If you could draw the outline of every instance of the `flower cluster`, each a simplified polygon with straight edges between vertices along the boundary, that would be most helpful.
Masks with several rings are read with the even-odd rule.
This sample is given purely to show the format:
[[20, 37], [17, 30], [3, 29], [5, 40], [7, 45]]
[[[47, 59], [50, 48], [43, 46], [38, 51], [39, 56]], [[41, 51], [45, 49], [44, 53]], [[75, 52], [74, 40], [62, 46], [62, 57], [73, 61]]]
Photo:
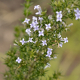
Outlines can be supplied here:
[[[32, 23], [30, 24], [30, 28], [28, 28], [24, 31], [29, 35], [29, 40], [28, 41], [24, 41], [24, 37], [22, 40], [19, 41], [22, 43], [23, 46], [25, 43], [31, 42], [35, 43], [38, 41], [33, 41], [32, 39], [34, 38], [30, 38], [30, 37], [32, 32], [33, 35], [32, 31], [31, 30], [32, 28], [34, 32], [37, 31], [38, 31], [38, 36], [41, 37], [39, 36], [44, 36], [44, 30], [42, 27], [41, 29], [42, 23], [40, 27], [38, 20], [39, 20], [41, 24], [43, 19], [44, 20], [42, 17], [38, 17], [38, 18], [34, 16], [32, 18]], [[56, 33], [61, 42], [59, 44], [60, 47], [62, 47], [63, 43], [62, 41], [64, 41], [64, 43], [68, 42], [68, 38], [67, 37], [63, 39], [60, 34], [61, 33], [57, 34], [56, 32], [56, 30], [54, 35], [55, 37]], [[62, 11], [58, 11], [60, 12], [56, 11], [57, 15], [56, 14], [57, 20], [55, 21], [59, 21], [63, 23], [64, 24], [64, 22], [62, 22], [61, 17], [62, 19]], [[38, 6], [34, 6], [34, 11], [36, 8], [39, 12], [35, 14], [42, 15], [41, 14], [42, 11], [40, 5], [36, 5]], [[51, 58], [52, 50], [54, 49], [47, 48], [48, 50], [47, 51], [47, 55], [45, 56], [49, 56], [47, 57]], [[51, 28], [51, 23], [45, 24], [46, 27], [45, 28], [48, 32]], [[42, 40], [41, 39], [42, 43], [41, 42], [42, 46], [46, 46], [45, 45], [47, 46], [47, 41], [46, 40]], [[26, 18], [25, 19], [23, 23], [25, 24], [25, 23], [29, 24], [30, 19]], [[51, 15], [49, 15], [48, 18], [50, 20], [52, 20], [53, 19]], [[38, 13], [39, 13], [40, 14], [38, 14]], [[49, 39], [48, 40], [49, 42]], [[39, 50], [38, 49], [38, 51], [39, 51]]]
[[76, 20], [80, 19], [80, 11], [78, 7], [76, 10], [74, 8], [74, 12], [76, 12], [75, 17], [76, 15]]
[[[68, 42], [68, 38], [66, 37], [67, 38], [62, 38], [61, 36], [60, 41], [64, 41], [64, 43]], [[60, 42], [59, 45], [61, 48], [63, 44], [63, 42]]]
[[49, 56], [53, 53], [52, 52], [53, 49], [48, 48], [47, 55], [45, 56], [51, 57]]
[[34, 10], [37, 9], [38, 11], [38, 12], [34, 14], [39, 15], [41, 15], [42, 10], [41, 9], [40, 5], [36, 5], [35, 7], [34, 5]]
[[[31, 43], [33, 42], [34, 43], [38, 42], [36, 41], [31, 40], [35, 37], [32, 38], [31, 35], [31, 32], [33, 35], [32, 30], [32, 28], [34, 32], [37, 31], [38, 31], [38, 35], [37, 33], [38, 37], [42, 36], [42, 37], [46, 36], [44, 34], [45, 30], [50, 31], [48, 30], [52, 29], [51, 23], [46, 23], [45, 25], [45, 29], [42, 28], [42, 24], [41, 24], [44, 19], [42, 19], [44, 18], [39, 16], [38, 18], [34, 16], [32, 18], [32, 23], [31, 21], [30, 25], [29, 23], [30, 19], [26, 18], [25, 19], [23, 23], [24, 25], [26, 23], [27, 25], [28, 23], [30, 27], [31, 28], [27, 28], [25, 31], [29, 36], [29, 40], [28, 41], [24, 41], [24, 38], [21, 40], [20, 41], [22, 44], [23, 45], [26, 43], [32, 42]], [[56, 11], [57, 15], [56, 14], [57, 20], [56, 18], [57, 23], [59, 21], [64, 25], [65, 29], [66, 30], [67, 30], [69, 26], [73, 25], [73, 23], [72, 23], [68, 25], [67, 25], [63, 22], [62, 21], [62, 11], [58, 11], [60, 12]], [[53, 38], [55, 38], [56, 34], [57, 34], [57, 38], [61, 41], [58, 43], [58, 47], [62, 47], [63, 43], [64, 41], [64, 43], [68, 42], [68, 38], [66, 37], [67, 38], [62, 38], [60, 32], [59, 33], [59, 34], [56, 33], [56, 30]], [[47, 54], [44, 56], [49, 57], [50, 61], [51, 59], [55, 59], [58, 57], [56, 56], [52, 57], [54, 58], [51, 57], [52, 53], [52, 51], [53, 49], [48, 47], [47, 50], [46, 54], [47, 52]], [[42, 10], [41, 9], [40, 5], [36, 5], [38, 6], [34, 6], [34, 10], [36, 9], [39, 11], [35, 14], [37, 15], [41, 15]], [[47, 44], [47, 40], [49, 41], [49, 39], [46, 39], [48, 40], [45, 39], [40, 41], [42, 41], [42, 43], [41, 43], [43, 47], [45, 46], [49, 46]], [[16, 60], [16, 62], [20, 63], [20, 62], [23, 60], [18, 57]], [[51, 20], [55, 21], [52, 17], [52, 15], [50, 15], [49, 14], [48, 19]], [[44, 68], [44, 69], [51, 66], [48, 62], [47, 64]], [[75, 13], [76, 11], [78, 16], [79, 13], [77, 9], [77, 11], [75, 9]], [[39, 51], [40, 50], [35, 51], [38, 53]], [[40, 26], [39, 24], [38, 20], [39, 22], [40, 20]], [[44, 52], [41, 53], [44, 54]]]
[[59, 22], [58, 21], [62, 22], [62, 18], [61, 20], [62, 16], [62, 11], [58, 11], [60, 12], [56, 11], [57, 15], [56, 18], [57, 16], [57, 20], [55, 21]]

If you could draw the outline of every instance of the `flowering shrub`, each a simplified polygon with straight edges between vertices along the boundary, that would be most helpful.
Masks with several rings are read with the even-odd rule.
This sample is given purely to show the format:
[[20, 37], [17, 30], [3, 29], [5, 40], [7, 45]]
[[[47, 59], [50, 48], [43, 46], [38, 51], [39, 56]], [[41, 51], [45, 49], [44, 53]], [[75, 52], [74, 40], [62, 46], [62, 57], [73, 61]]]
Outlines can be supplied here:
[[[29, 2], [31, 1], [30, 0], [26, 0], [26, 2], [24, 4], [25, 8], [24, 11], [25, 19], [22, 20], [22, 22], [23, 26], [15, 27], [15, 36], [16, 38], [14, 42], [14, 46], [10, 48], [10, 49], [7, 53], [8, 56], [10, 56], [5, 59], [5, 64], [8, 66], [9, 70], [4, 73], [4, 76], [5, 80], [39, 80], [39, 76], [45, 76], [45, 74], [47, 70], [45, 68], [52, 66], [49, 63], [51, 59], [53, 59], [57, 58], [56, 53], [54, 53], [54, 46], [62, 47], [63, 43], [64, 41], [64, 43], [68, 42], [68, 38], [62, 38], [61, 33], [64, 29], [66, 32], [69, 28], [69, 27], [73, 25], [73, 23], [69, 24], [68, 24], [64, 21], [69, 18], [72, 19], [76, 18], [75, 19], [77, 20], [80, 19], [80, 9], [79, 11], [80, 6], [76, 3], [78, 0], [77, 1], [71, 0], [70, 1], [64, 0], [54, 1], [56, 0], [51, 0], [51, 3], [50, 3], [53, 13], [53, 15], [51, 15], [47, 16], [46, 14], [47, 10], [44, 11], [42, 10], [40, 5], [38, 5], [34, 6], [34, 10], [38, 10], [39, 11], [34, 14], [37, 15], [32, 17], [32, 22], [29, 18], [28, 20], [28, 16], [31, 14], [31, 10], [30, 12], [29, 7], [33, 4]], [[61, 74], [62, 73], [58, 72], [53, 74], [53, 77], [49, 77], [49, 80], [58, 79]]]

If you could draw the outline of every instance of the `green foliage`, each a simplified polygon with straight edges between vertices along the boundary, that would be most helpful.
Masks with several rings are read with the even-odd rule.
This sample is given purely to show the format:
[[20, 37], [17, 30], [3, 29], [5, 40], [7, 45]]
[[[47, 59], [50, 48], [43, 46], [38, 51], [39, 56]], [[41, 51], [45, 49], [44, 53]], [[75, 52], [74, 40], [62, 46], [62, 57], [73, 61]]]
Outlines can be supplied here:
[[[65, 31], [65, 29], [69, 27], [66, 26], [65, 28], [64, 26], [59, 20], [57, 23], [56, 18], [56, 11], [62, 11], [63, 16], [62, 20], [65, 22], [66, 22], [65, 20], [69, 18], [72, 19], [76, 18], [75, 17], [74, 11], [74, 7], [76, 8], [80, 6], [77, 5], [71, 8], [70, 5], [75, 3], [72, 1], [74, 0], [69, 1], [65, 0], [65, 2], [63, 2], [63, 0], [58, 1], [52, 0], [50, 4], [54, 14], [52, 15], [52, 19], [48, 19], [48, 16], [46, 14], [47, 10], [42, 11], [41, 14], [43, 14], [38, 16], [43, 18], [42, 25], [43, 30], [44, 28], [44, 36], [45, 34], [44, 38], [43, 37], [43, 36], [38, 37], [38, 35], [37, 37], [38, 31], [35, 31], [34, 33], [33, 29], [31, 29], [33, 33], [30, 35], [33, 37], [33, 41], [37, 40], [37, 42], [35, 44], [30, 42], [29, 43], [21, 44], [20, 40], [24, 38], [25, 42], [26, 41], [29, 39], [29, 35], [25, 32], [26, 28], [29, 28], [30, 26], [30, 25], [25, 23], [24, 26], [16, 26], [15, 29], [15, 34], [14, 34], [16, 39], [14, 41], [15, 46], [11, 47], [9, 51], [5, 54], [9, 56], [5, 59], [5, 63], [8, 67], [9, 69], [8, 73], [7, 70], [4, 74], [4, 76], [8, 76], [4, 78], [6, 79], [4, 80], [38, 80], [40, 76], [45, 76], [45, 75], [47, 71], [47, 70], [43, 68], [45, 67], [47, 63], [50, 63], [50, 61], [49, 57], [46, 57], [47, 47], [48, 45], [48, 47], [53, 49], [52, 52], [52, 53], [51, 57], [54, 58], [55, 56], [55, 55], [54, 51], [56, 46], [59, 46], [60, 40], [57, 35], [63, 31]], [[30, 4], [30, 0], [25, 0], [24, 7], [24, 13], [23, 13], [25, 17], [25, 18], [32, 14], [32, 13], [29, 9], [32, 4], [31, 2]], [[54, 72], [53, 77], [49, 77], [49, 80], [55, 80], [55, 79], [57, 80], [61, 74], [60, 72]], [[44, 47], [40, 44], [42, 39], [49, 39], [49, 41], [47, 41], [47, 46], [44, 46]], [[48, 32], [46, 29], [45, 24], [47, 24], [50, 23], [52, 27]], [[22, 61], [19, 63], [16, 62], [17, 56], [18, 58], [19, 56]], [[66, 9], [66, 7], [71, 9], [71, 12], [70, 15]], [[39, 26], [41, 26], [41, 24], [39, 21]], [[22, 19], [22, 23], [24, 20], [25, 19]], [[54, 33], [55, 35], [53, 38]], [[37, 52], [35, 51], [40, 50]], [[44, 52], [44, 54], [41, 53]], [[53, 20], [54, 18], [54, 22]], [[64, 42], [63, 40], [62, 42]]]

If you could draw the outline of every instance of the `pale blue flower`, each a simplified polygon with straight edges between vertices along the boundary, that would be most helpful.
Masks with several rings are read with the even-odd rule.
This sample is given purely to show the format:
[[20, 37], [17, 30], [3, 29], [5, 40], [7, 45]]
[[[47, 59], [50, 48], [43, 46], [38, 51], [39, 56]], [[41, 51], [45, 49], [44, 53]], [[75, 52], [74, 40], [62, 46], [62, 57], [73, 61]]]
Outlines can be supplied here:
[[23, 23], [27, 22], [26, 23], [28, 24], [30, 20], [30, 19], [25, 18], [24, 22]]
[[47, 45], [46, 40], [43, 40], [42, 43], [43, 47], [45, 45]]
[[58, 21], [62, 22], [62, 20], [59, 16], [56, 21], [58, 22]]
[[39, 9], [40, 5], [36, 5], [35, 7], [34, 5], [34, 10], [37, 9]]
[[30, 25], [30, 28], [35, 28], [37, 26], [38, 22], [37, 21], [33, 21]]
[[53, 49], [47, 48], [50, 53]]
[[76, 10], [74, 8], [74, 12], [79, 13], [80, 13], [80, 11], [78, 7]]
[[33, 16], [32, 20], [35, 21], [37, 21], [37, 17]]
[[60, 36], [60, 41], [64, 41], [65, 40], [61, 37]]
[[51, 66], [48, 62], [47, 64], [44, 68], [45, 70], [46, 68]]
[[58, 21], [62, 22], [62, 18], [61, 20], [62, 16], [62, 11], [58, 11], [60, 12], [56, 11], [57, 15], [56, 18], [57, 16], [57, 20], [55, 21], [59, 22]]
[[64, 38], [64, 43], [68, 42], [68, 38], [66, 38], [68, 37]]
[[47, 51], [47, 55], [45, 56], [51, 57], [50, 54], [51, 56], [52, 52]]
[[60, 33], [56, 35], [58, 35], [58, 39], [59, 38], [61, 37]]
[[42, 22], [43, 18], [41, 17], [39, 17], [40, 23]]
[[36, 26], [34, 22], [33, 21], [30, 25], [30, 28], [34, 27], [33, 28]]
[[50, 24], [51, 26], [50, 22], [49, 24], [45, 24], [47, 30], [51, 29], [51, 28]]
[[41, 9], [40, 5], [36, 5], [35, 7], [34, 5], [34, 10], [37, 9], [38, 11], [38, 12], [34, 14], [39, 15], [41, 15], [42, 10]]
[[44, 36], [44, 35], [43, 31], [44, 33], [43, 29], [42, 31], [39, 31], [39, 36], [42, 36], [40, 35]]
[[40, 11], [35, 13], [37, 15], [41, 15], [41, 12], [43, 11]]
[[34, 38], [30, 38], [30, 36], [28, 42], [33, 42], [32, 39]]
[[58, 17], [61, 18], [62, 18], [62, 14], [58, 15], [56, 15], [57, 19]]
[[75, 17], [76, 15], [76, 20], [80, 19], [80, 11], [78, 7], [76, 10], [74, 8], [74, 12], [76, 12]]
[[27, 30], [26, 28], [26, 33], [30, 36], [31, 29], [30, 31], [29, 27]]
[[34, 31], [39, 30], [39, 26], [35, 26], [34, 29]]
[[77, 19], [75, 20], [80, 19], [80, 14], [75, 14], [76, 18]]
[[36, 21], [32, 22], [36, 25], [39, 23]]
[[24, 38], [21, 40], [19, 41], [23, 44], [22, 45], [25, 43]]
[[20, 63], [22, 60], [18, 57], [16, 60], [16, 62]]
[[52, 50], [54, 49], [46, 48], [48, 49], [46, 57], [47, 55], [49, 58], [52, 53]]
[[58, 11], [60, 12], [56, 11], [57, 15], [61, 15], [62, 13], [62, 11]]
[[63, 43], [61, 42], [60, 41], [59, 46], [62, 47]]

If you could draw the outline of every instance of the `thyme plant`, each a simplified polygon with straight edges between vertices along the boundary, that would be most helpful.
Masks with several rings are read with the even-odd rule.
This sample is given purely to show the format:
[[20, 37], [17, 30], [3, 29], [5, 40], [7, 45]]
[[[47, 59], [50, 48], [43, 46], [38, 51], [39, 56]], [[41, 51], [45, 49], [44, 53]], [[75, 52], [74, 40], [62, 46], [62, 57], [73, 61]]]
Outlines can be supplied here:
[[[39, 80], [40, 75], [41, 76], [45, 76], [45, 75], [47, 72], [46, 68], [52, 66], [48, 63], [50, 63], [50, 60], [57, 58], [56, 53], [53, 51], [58, 47], [62, 47], [63, 43], [64, 43], [68, 42], [68, 38], [62, 38], [61, 33], [62, 31], [66, 31], [70, 29], [68, 28], [73, 25], [73, 23], [69, 24], [67, 24], [66, 19], [71, 18], [69, 19], [74, 19], [79, 20], [80, 18], [80, 1], [78, 0], [61, 0], [55, 1], [57, 0], [51, 0], [50, 4], [52, 9], [53, 15], [47, 15], [47, 10], [42, 10], [40, 5], [35, 5], [33, 9], [39, 11], [35, 13], [35, 16], [32, 16], [32, 19], [27, 18], [33, 13], [29, 9], [32, 4], [30, 0], [25, 0], [25, 3], [23, 4], [24, 8], [24, 14], [25, 18], [23, 19], [22, 20], [22, 26], [16, 26], [15, 29], [15, 39], [13, 44], [14, 44], [6, 54], [8, 57], [6, 58], [4, 63], [6, 64], [9, 69], [8, 71], [5, 71], [4, 76], [4, 80]], [[49, 77], [49, 80], [57, 80], [61, 74], [60, 72], [54, 72], [53, 75], [53, 77]]]

